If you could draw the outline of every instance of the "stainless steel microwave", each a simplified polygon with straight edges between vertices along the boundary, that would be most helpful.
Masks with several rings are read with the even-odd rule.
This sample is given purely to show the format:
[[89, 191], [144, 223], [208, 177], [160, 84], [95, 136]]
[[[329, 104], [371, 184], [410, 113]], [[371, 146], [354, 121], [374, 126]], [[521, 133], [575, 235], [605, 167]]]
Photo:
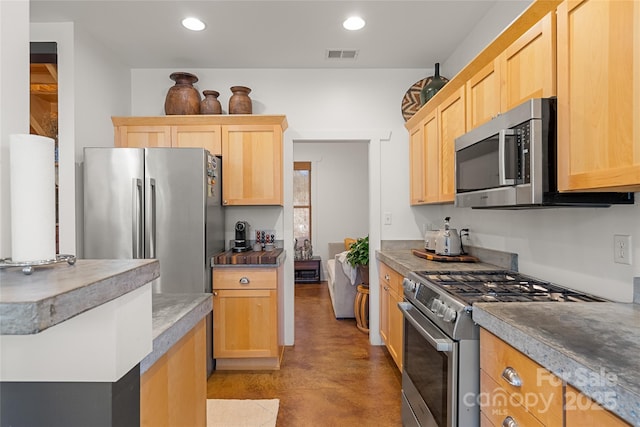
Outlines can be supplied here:
[[607, 207], [613, 204], [634, 204], [634, 193], [606, 192], [557, 192], [557, 165], [556, 98], [540, 98], [529, 100], [465, 134], [455, 139], [455, 180], [456, 186], [455, 207], [516, 209], [561, 206], [580, 206]]

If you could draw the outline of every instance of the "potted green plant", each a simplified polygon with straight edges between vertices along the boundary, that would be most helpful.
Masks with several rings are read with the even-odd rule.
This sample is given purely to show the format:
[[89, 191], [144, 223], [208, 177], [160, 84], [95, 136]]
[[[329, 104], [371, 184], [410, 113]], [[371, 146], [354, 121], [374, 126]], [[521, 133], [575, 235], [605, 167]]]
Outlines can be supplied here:
[[357, 239], [350, 247], [346, 257], [346, 260], [352, 267], [357, 268], [360, 274], [362, 282], [367, 285], [369, 284], [369, 241], [368, 236]]

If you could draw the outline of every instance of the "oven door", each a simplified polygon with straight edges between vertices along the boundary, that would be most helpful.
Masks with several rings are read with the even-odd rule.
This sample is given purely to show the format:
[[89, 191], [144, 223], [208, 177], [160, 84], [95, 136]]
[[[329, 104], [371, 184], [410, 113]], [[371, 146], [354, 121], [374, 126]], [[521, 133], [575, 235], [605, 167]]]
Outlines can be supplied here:
[[403, 302], [398, 304], [404, 316], [404, 346], [402, 379], [403, 399], [403, 426], [440, 427], [451, 427], [457, 425], [456, 415], [457, 411], [458, 353], [458, 343], [447, 336], [416, 308], [411, 303]]

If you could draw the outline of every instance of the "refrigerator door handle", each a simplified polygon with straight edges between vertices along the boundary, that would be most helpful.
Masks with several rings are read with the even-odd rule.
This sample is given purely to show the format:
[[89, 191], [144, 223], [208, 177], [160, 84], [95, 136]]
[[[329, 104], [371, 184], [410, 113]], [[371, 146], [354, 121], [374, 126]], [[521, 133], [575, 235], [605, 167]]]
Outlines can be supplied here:
[[154, 259], [156, 258], [156, 195], [156, 180], [152, 178], [149, 179], [150, 197], [150, 222], [148, 223], [150, 230], [148, 234], [149, 236], [148, 249], [149, 247], [149, 258]]
[[142, 251], [143, 235], [142, 226], [143, 222], [142, 189], [142, 179], [133, 178], [132, 181], [133, 186], [132, 187], [132, 257], [135, 259], [142, 258]]

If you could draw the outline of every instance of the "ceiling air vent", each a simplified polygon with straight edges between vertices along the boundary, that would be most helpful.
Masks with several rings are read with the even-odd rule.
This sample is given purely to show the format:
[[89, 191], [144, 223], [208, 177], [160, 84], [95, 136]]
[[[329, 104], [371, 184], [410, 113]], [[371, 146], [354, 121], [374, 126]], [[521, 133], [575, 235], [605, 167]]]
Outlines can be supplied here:
[[348, 59], [352, 60], [356, 59], [358, 54], [358, 50], [354, 49], [327, 49], [326, 54], [326, 59]]

